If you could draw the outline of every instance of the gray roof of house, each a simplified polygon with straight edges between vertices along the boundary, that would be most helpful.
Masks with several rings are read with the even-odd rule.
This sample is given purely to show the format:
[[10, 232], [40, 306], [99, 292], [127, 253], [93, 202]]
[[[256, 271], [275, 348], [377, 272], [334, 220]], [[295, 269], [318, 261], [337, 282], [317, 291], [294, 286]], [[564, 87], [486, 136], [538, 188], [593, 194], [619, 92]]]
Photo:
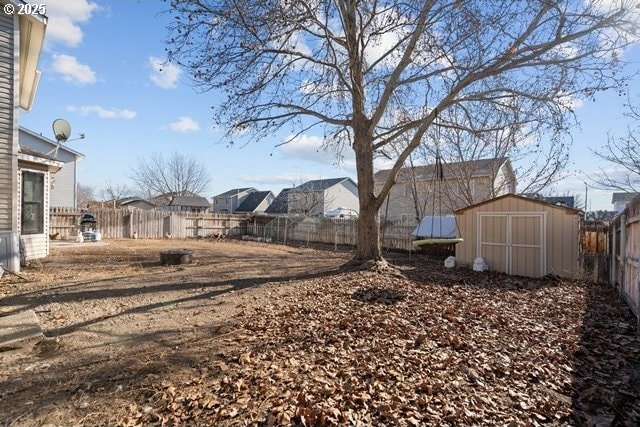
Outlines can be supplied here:
[[288, 213], [288, 198], [287, 193], [293, 189], [291, 188], [284, 188], [278, 195], [271, 204], [265, 211], [266, 213], [277, 214], [284, 214]]
[[556, 205], [562, 205], [567, 207], [574, 208], [575, 203], [575, 199], [574, 196], [549, 196], [547, 197], [542, 197], [542, 200], [548, 203]]
[[213, 197], [215, 198], [222, 197], [228, 197], [251, 190], [256, 191], [256, 189], [252, 187], [248, 187], [246, 188], [239, 188], [233, 189], [217, 195]]
[[339, 178], [325, 179], [318, 180], [314, 180], [308, 181], [296, 187], [295, 186], [295, 190], [310, 191], [323, 191], [337, 184], [346, 180], [350, 180], [350, 178], [344, 177]]
[[[470, 171], [472, 177], [492, 175], [506, 162], [510, 160], [506, 157], [499, 157], [501, 158], [482, 159], [470, 161], [445, 163], [443, 165], [443, 172], [445, 179], [452, 176], [459, 176], [460, 173]], [[415, 166], [414, 171], [416, 179], [435, 179], [435, 164]], [[396, 177], [396, 182], [405, 182], [412, 179], [412, 172], [410, 167], [406, 167], [400, 169]], [[374, 175], [374, 180], [386, 180], [391, 170], [391, 169], [377, 171]]]
[[257, 207], [268, 197], [274, 194], [270, 191], [256, 191], [249, 194], [236, 209], [236, 212], [254, 212]]
[[616, 192], [612, 194], [612, 203], [619, 202], [627, 202], [640, 195], [640, 193], [618, 192]]
[[146, 203], [152, 206], [156, 205], [152, 202], [148, 200], [143, 199], [139, 197], [132, 196], [130, 197], [125, 197], [119, 200], [119, 205], [124, 206], [134, 203], [143, 202], [141, 203]]
[[59, 144], [55, 141], [31, 130], [23, 127], [19, 127], [19, 131], [31, 135], [39, 140], [48, 144], [53, 148], [57, 146], [59, 150], [65, 151], [73, 155], [77, 158], [85, 158], [84, 154], [72, 149], [65, 145], [63, 143]]
[[200, 207], [211, 207], [211, 203], [205, 198], [201, 196], [175, 196], [169, 204], [171, 206], [179, 206]]

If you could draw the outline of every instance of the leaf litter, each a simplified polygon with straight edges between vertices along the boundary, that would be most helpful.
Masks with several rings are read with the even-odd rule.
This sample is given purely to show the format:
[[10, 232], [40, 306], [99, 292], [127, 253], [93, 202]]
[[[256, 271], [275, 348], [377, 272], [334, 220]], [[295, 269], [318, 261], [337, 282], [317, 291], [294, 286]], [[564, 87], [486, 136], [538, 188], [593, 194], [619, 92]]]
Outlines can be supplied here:
[[433, 425], [558, 425], [640, 425], [640, 343], [629, 312], [608, 287], [550, 277], [538, 280], [455, 270], [455, 274], [441, 275], [435, 263], [416, 264], [406, 279], [369, 272], [350, 272], [286, 284], [289, 288], [245, 313], [236, 334], [226, 339], [234, 350], [220, 355], [211, 365], [194, 367], [193, 379], [152, 381], [120, 421], [122, 426], [211, 424], [220, 425], [387, 425], [410, 426]]

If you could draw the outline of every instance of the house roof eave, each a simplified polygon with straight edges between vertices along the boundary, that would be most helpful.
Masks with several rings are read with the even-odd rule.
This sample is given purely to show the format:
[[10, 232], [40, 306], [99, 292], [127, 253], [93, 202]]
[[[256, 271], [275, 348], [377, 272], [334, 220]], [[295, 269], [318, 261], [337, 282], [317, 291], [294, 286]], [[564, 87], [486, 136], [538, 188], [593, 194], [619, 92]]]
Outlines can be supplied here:
[[[40, 72], [38, 69], [38, 64], [44, 43], [47, 21], [47, 16], [36, 14], [23, 14], [18, 16], [19, 26], [19, 64], [20, 70], [19, 93], [19, 106], [28, 112], [32, 107], [40, 77]], [[17, 7], [23, 6], [27, 3], [19, 0], [9, 0], [11, 4]]]
[[[43, 142], [49, 144], [53, 148], [57, 147], [58, 144], [54, 141], [44, 136], [24, 127], [20, 126], [19, 131], [24, 132], [38, 139]], [[60, 144], [59, 149], [75, 156], [77, 160], [84, 159], [85, 155], [66, 146]]]

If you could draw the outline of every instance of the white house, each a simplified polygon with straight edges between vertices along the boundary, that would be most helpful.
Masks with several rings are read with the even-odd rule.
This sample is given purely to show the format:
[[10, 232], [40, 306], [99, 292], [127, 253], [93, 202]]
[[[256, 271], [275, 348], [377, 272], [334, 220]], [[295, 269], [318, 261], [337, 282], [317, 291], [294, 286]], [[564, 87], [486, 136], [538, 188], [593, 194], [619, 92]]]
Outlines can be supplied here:
[[[32, 151], [19, 149], [19, 128], [18, 107], [27, 110], [31, 109], [40, 75], [37, 67], [44, 40], [47, 18], [38, 14], [24, 14], [24, 15], [1, 13], [0, 18], [0, 264], [14, 271], [19, 270], [20, 264], [19, 240], [22, 230], [26, 240], [23, 245], [34, 239], [47, 240], [44, 256], [48, 250], [48, 217], [45, 213], [49, 167], [58, 168], [55, 160], [40, 158]], [[10, 4], [17, 8], [25, 3], [17, 0], [0, 0], [0, 7]], [[48, 170], [41, 170], [38, 165], [44, 163], [43, 168]]]
[[247, 196], [235, 210], [235, 212], [240, 213], [264, 213], [267, 208], [272, 204], [275, 199], [274, 194], [270, 191], [254, 191]]
[[258, 191], [254, 188], [236, 188], [214, 196], [213, 201], [213, 212], [225, 212], [232, 213], [236, 210], [249, 194]]
[[311, 216], [318, 216], [325, 215], [329, 212], [339, 209], [352, 211], [357, 214], [359, 210], [358, 188], [356, 183], [349, 178], [338, 178], [315, 180], [310, 181], [288, 190], [285, 194], [287, 199], [286, 204], [286, 210], [288, 214]]
[[50, 199], [49, 203], [51, 207], [77, 207], [77, 162], [85, 157], [84, 155], [68, 147], [61, 144], [56, 152], [57, 143], [41, 135], [23, 127], [20, 127], [19, 134], [19, 145], [45, 154], [49, 157], [53, 158], [55, 153], [55, 160], [62, 162], [65, 166], [55, 174], [51, 176], [50, 195]]

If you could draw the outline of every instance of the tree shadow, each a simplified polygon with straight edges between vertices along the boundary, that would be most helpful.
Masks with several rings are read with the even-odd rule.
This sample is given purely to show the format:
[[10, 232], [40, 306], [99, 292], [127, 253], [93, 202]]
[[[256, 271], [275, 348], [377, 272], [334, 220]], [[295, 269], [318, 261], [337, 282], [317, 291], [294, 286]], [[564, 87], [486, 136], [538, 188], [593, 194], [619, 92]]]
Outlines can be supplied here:
[[609, 285], [599, 284], [591, 284], [586, 286], [586, 310], [584, 314], [580, 340], [573, 354], [574, 365], [572, 406], [576, 423], [589, 426], [640, 426], [640, 340], [636, 325], [636, 319], [625, 302], [621, 301], [616, 290]]
[[[73, 424], [102, 425], [116, 425], [119, 421], [118, 404], [130, 404], [132, 397], [145, 394], [145, 388], [162, 381], [165, 377], [192, 378], [197, 377], [218, 360], [228, 360], [233, 356], [226, 353], [222, 338], [232, 325], [223, 322], [204, 329], [198, 338], [181, 339], [176, 329], [169, 329], [135, 335], [126, 351], [111, 353], [99, 351], [84, 353], [79, 357], [67, 357], [64, 352], [46, 357], [36, 354], [23, 358], [19, 367], [22, 372], [14, 370], [12, 375], [4, 375], [0, 383], [0, 399], [12, 405], [0, 405], [0, 425], [32, 425], [43, 421], [55, 425]], [[220, 347], [211, 346], [211, 341], [219, 340]]]

